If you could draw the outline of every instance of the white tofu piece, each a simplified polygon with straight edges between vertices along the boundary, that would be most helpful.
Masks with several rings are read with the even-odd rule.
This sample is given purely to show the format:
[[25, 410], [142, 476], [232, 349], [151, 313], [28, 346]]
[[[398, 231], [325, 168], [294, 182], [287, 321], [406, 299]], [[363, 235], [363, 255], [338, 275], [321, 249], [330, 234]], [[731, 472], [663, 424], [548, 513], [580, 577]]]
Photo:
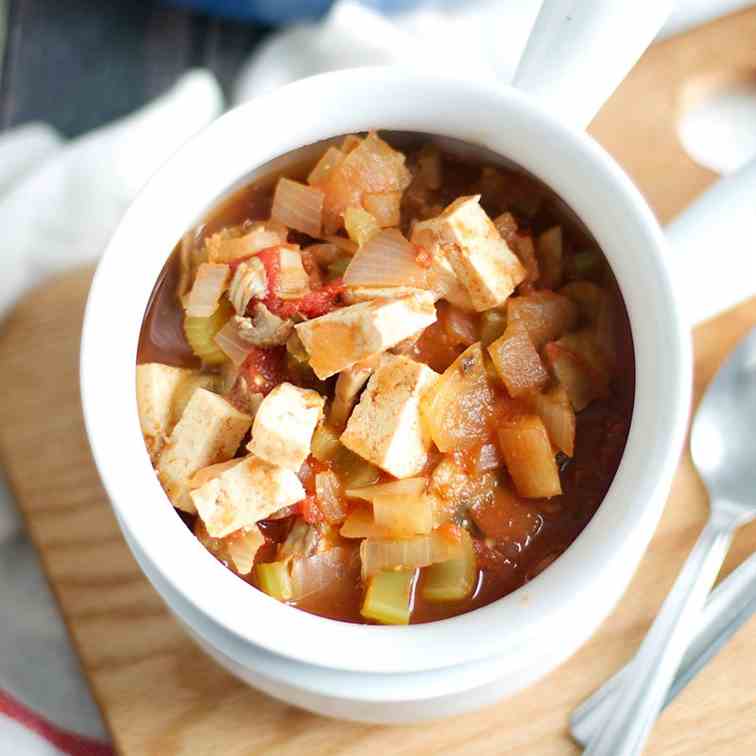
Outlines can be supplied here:
[[263, 399], [256, 412], [253, 425], [252, 438], [247, 448], [251, 453], [268, 462], [297, 472], [309, 454], [312, 436], [315, 429], [322, 416], [325, 400], [317, 391], [299, 388], [289, 383], [282, 383], [276, 387]]
[[156, 468], [161, 484], [175, 507], [191, 513], [196, 512], [189, 493], [190, 480], [199, 469], [221, 462], [226, 461], [233, 457], [243, 437], [251, 425], [251, 418], [235, 409], [231, 404], [218, 395], [200, 387], [193, 394], [160, 455]]
[[294, 472], [250, 455], [240, 462], [191, 492], [191, 500], [211, 537], [222, 538], [242, 528], [249, 528], [278, 510], [296, 503], [306, 496], [301, 482]]
[[166, 437], [171, 431], [176, 420], [175, 399], [181, 388], [196, 375], [194, 370], [174, 367], [157, 363], [139, 364], [136, 369], [136, 392], [140, 424], [147, 448], [153, 461], [163, 445]]
[[311, 367], [320, 379], [325, 379], [367, 357], [384, 351], [437, 321], [433, 295], [426, 291], [392, 300], [377, 300], [351, 305], [297, 325], [296, 331], [309, 355]]
[[439, 245], [433, 255], [433, 259], [429, 273], [429, 277], [432, 282], [432, 290], [437, 299], [444, 299], [453, 305], [465, 311], [471, 312], [475, 310], [470, 294], [457, 277], [446, 254]]
[[412, 241], [426, 247], [438, 245], [446, 256], [459, 282], [465, 287], [476, 310], [481, 311], [502, 305], [520, 282], [524, 280], [526, 272], [516, 255], [511, 251], [491, 220], [479, 205], [480, 195], [458, 198], [437, 217], [414, 225]]
[[405, 356], [390, 356], [386, 355], [371, 378], [348, 422], [346, 429], [340, 438], [341, 442], [352, 451], [398, 478], [410, 477], [418, 474], [426, 464], [428, 450], [431, 445], [430, 435], [423, 426], [420, 414], [420, 401], [422, 394], [440, 377], [432, 369]]

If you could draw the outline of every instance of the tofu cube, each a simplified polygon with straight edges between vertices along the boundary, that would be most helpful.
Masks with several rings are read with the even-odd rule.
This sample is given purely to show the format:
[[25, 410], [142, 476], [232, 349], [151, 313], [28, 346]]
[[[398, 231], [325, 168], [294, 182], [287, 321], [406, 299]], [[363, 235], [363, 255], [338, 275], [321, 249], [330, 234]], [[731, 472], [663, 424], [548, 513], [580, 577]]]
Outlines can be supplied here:
[[139, 364], [136, 369], [136, 388], [138, 409], [141, 428], [150, 456], [154, 459], [162, 447], [166, 436], [170, 433], [176, 420], [175, 409], [175, 399], [181, 388], [196, 375], [192, 370], [174, 367], [157, 363]]
[[526, 275], [524, 267], [502, 238], [496, 227], [479, 204], [480, 195], [459, 198], [445, 209], [438, 217], [417, 223], [413, 230], [412, 241], [433, 250], [435, 245], [441, 249], [448, 259], [457, 278], [466, 289], [476, 310], [481, 311], [502, 305]]
[[193, 394], [161, 453], [156, 468], [161, 484], [175, 507], [191, 513], [196, 511], [189, 493], [189, 481], [199, 469], [231, 459], [251, 425], [251, 418], [237, 410], [223, 398], [203, 388], [199, 388]]
[[410, 477], [419, 473], [425, 465], [431, 442], [430, 435], [421, 422], [420, 407], [421, 395], [438, 379], [439, 375], [425, 365], [414, 361], [404, 356], [390, 356], [386, 355], [369, 381], [340, 438], [341, 442], [352, 451], [398, 478]]
[[211, 537], [222, 538], [242, 528], [249, 528], [278, 510], [291, 505], [305, 498], [305, 492], [301, 482], [294, 472], [251, 455], [191, 492], [191, 500]]
[[282, 383], [271, 391], [261, 402], [254, 419], [252, 437], [247, 449], [256, 456], [270, 463], [297, 472], [309, 454], [312, 436], [315, 429], [322, 416], [325, 400], [317, 391], [300, 388], [289, 383]]
[[355, 304], [299, 324], [295, 327], [298, 335], [310, 357], [310, 365], [318, 377], [323, 380], [367, 357], [386, 350], [435, 322], [436, 314], [433, 295], [425, 291], [392, 300], [378, 300]]

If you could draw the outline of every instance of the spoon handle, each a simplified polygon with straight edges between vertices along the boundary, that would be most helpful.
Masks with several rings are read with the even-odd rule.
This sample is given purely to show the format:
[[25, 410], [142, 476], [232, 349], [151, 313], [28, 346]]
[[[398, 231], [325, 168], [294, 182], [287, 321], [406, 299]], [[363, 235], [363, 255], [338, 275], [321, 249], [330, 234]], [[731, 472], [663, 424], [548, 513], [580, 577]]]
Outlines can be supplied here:
[[696, 622], [730, 545], [735, 523], [731, 520], [721, 522], [712, 516], [702, 532], [655, 621], [640, 647], [634, 664], [632, 677], [623, 688], [604, 728], [588, 746], [585, 753], [591, 756], [637, 756], [641, 753], [676, 671], [695, 630]]
[[[673, 683], [666, 695], [663, 706], [667, 706], [674, 698], [708, 663], [740, 628], [756, 611], [756, 553], [746, 560], [713, 590], [707, 602], [693, 639], [680, 665]], [[618, 701], [618, 693], [634, 674], [635, 660], [633, 659], [574, 710], [570, 719], [571, 732], [576, 741], [584, 746], [595, 738], [606, 723]]]

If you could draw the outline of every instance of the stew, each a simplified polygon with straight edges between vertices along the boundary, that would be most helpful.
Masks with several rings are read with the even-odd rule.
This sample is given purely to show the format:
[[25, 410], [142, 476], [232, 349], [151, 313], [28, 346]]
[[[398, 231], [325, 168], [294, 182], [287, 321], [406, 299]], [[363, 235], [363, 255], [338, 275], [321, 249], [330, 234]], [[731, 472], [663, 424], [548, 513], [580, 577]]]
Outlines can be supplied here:
[[315, 162], [258, 180], [234, 194], [178, 243], [156, 285], [143, 322], [137, 359], [137, 398], [146, 448], [169, 501], [206, 549], [240, 578], [277, 599], [310, 612], [345, 621], [402, 624], [432, 621], [473, 610], [514, 591], [546, 568], [573, 542], [598, 508], [618, 467], [629, 429], [634, 393], [633, 349], [625, 307], [608, 264], [597, 245], [554, 193], [524, 172], [461, 157], [428, 139], [384, 138], [373, 132], [330, 143]]

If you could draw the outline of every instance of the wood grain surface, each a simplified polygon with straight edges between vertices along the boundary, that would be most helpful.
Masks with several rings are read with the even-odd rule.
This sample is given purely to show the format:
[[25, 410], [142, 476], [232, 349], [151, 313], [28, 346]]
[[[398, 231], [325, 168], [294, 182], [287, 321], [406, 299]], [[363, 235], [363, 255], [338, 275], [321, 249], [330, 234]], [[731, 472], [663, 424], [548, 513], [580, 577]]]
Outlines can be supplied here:
[[[122, 539], [93, 466], [84, 433], [78, 395], [78, 350], [81, 319], [91, 271], [82, 269], [50, 282], [23, 299], [0, 332], [0, 361], [5, 389], [0, 400], [0, 455], [117, 748], [126, 756], [289, 754], [535, 754], [545, 756], [579, 753], [566, 734], [569, 711], [633, 653], [672, 583], [706, 516], [706, 496], [686, 454], [681, 462], [667, 508], [653, 542], [621, 604], [593, 638], [572, 659], [527, 691], [485, 710], [428, 726], [394, 728], [356, 725], [324, 719], [281, 704], [241, 684], [210, 660], [183, 634], [139, 570]], [[691, 162], [678, 146], [673, 126], [691, 82], [743, 65], [749, 51], [752, 67], [756, 58], [756, 10], [731, 17], [655, 47], [648, 53], [595, 121], [592, 131], [630, 172], [663, 220], [673, 216], [713, 179], [714, 175]], [[647, 752], [672, 756], [704, 753], [719, 756], [756, 753], [756, 687], [756, 621], [751, 621], [713, 662], [665, 712], [655, 730]], [[695, 331], [695, 402], [728, 350], [756, 323], [755, 298]], [[725, 575], [756, 547], [756, 524], [739, 533], [723, 571]]]

